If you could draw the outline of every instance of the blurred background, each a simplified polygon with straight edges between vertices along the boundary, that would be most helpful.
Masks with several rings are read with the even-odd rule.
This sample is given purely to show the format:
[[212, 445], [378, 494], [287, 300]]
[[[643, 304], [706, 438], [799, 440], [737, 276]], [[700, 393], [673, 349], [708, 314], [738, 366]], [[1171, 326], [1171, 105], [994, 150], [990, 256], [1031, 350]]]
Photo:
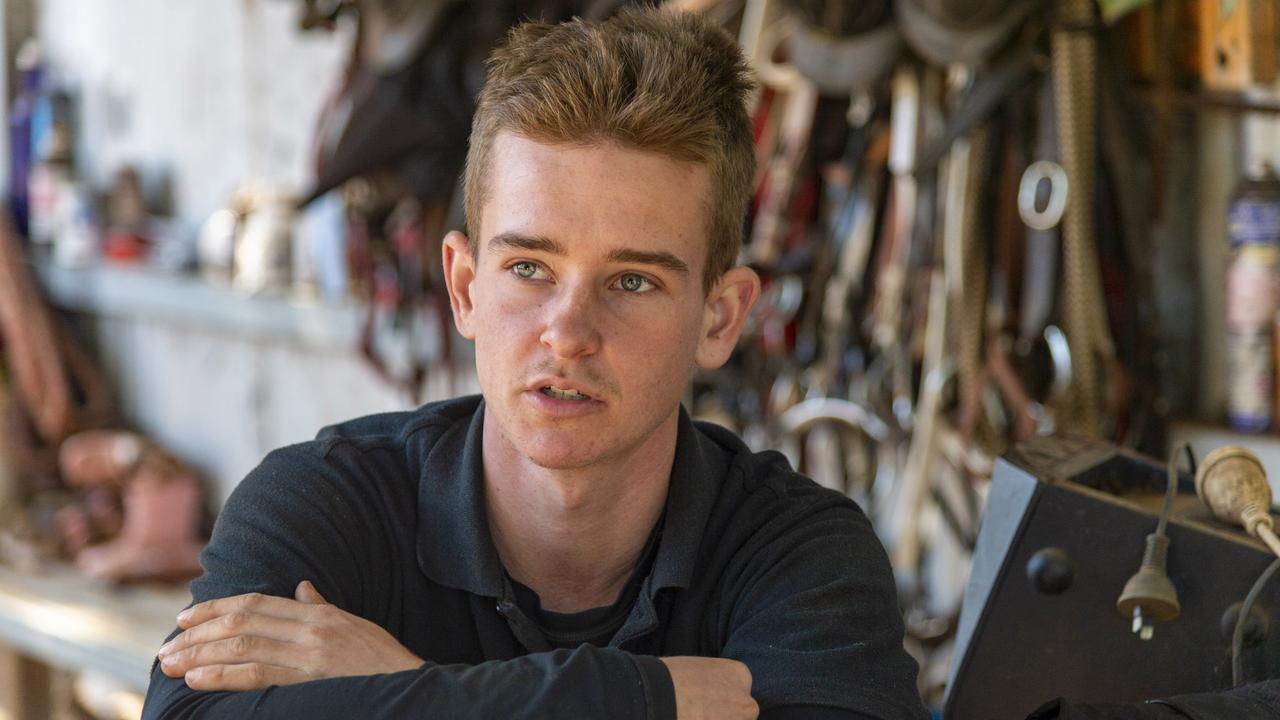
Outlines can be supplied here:
[[[889, 549], [926, 702], [942, 707], [968, 573], [996, 459], [1019, 442], [1066, 433], [1160, 457], [1185, 440], [1199, 447], [1245, 443], [1271, 468], [1280, 464], [1276, 417], [1276, 313], [1280, 306], [1280, 16], [1267, 0], [744, 0], [677, 0], [681, 9], [706, 14], [740, 39], [761, 81], [752, 101], [759, 169], [742, 258], [765, 278], [765, 291], [730, 365], [694, 379], [686, 399], [694, 415], [737, 429], [753, 447], [780, 449], [808, 475], [860, 501]], [[272, 448], [309, 439], [326, 423], [477, 391], [469, 346], [454, 334], [438, 265], [440, 237], [463, 224], [458, 183], [474, 99], [489, 49], [521, 18], [607, 17], [625, 0], [462, 2], [445, 0], [5, 0], [2, 44], [4, 221], [0, 250], [0, 645], [0, 718], [137, 717], [154, 649], [169, 631], [218, 508], [240, 479]]]

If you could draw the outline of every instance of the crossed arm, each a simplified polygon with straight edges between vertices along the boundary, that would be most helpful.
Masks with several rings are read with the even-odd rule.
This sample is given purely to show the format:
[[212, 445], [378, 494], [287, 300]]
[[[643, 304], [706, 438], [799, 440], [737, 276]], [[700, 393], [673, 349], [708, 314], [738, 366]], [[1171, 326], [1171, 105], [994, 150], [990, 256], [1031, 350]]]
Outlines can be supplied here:
[[[331, 678], [375, 675], [416, 670], [425, 664], [380, 626], [330, 605], [308, 580], [298, 585], [293, 599], [251, 593], [196, 604], [177, 617], [182, 632], [159, 649], [158, 657], [162, 673], [172, 678], [183, 678], [188, 688], [204, 691], [249, 691]], [[679, 718], [757, 718], [758, 707], [750, 695], [751, 675], [743, 663], [719, 658], [675, 657], [661, 659], [672, 676]]]

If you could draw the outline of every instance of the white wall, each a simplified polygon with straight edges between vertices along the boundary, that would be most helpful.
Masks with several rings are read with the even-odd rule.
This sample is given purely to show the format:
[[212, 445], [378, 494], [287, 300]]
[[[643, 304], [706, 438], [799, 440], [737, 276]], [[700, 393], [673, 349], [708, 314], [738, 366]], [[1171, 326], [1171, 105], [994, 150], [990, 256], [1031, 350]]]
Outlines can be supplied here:
[[302, 190], [309, 177], [309, 148], [316, 116], [344, 66], [353, 30], [342, 26], [337, 33], [301, 33], [296, 26], [297, 0], [39, 0], [37, 31], [52, 67], [79, 94], [82, 115], [78, 144], [80, 167], [97, 188], [105, 187], [122, 163], [136, 163], [151, 179], [158, 173], [171, 172], [177, 215], [191, 231], [242, 181], [256, 176], [284, 182]]
[[[213, 482], [214, 500], [219, 507], [237, 483], [272, 449], [313, 438], [320, 427], [361, 415], [411, 407], [407, 398], [382, 381], [354, 353], [345, 350], [305, 348], [291, 342], [250, 342], [205, 326], [187, 326], [141, 317], [100, 317], [93, 320], [105, 368], [125, 412], [139, 428], [204, 471]], [[441, 371], [429, 374], [427, 398], [443, 398], [449, 379]], [[466, 376], [456, 389], [460, 392], [474, 391], [474, 381]]]

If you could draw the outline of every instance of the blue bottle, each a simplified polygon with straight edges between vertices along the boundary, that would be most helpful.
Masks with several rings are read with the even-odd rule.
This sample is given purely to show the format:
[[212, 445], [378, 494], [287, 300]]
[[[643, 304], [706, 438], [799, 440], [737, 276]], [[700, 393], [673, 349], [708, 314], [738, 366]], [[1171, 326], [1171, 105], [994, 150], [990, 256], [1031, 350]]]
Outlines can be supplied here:
[[30, 174], [34, 161], [34, 135], [33, 120], [40, 97], [43, 72], [38, 47], [33, 40], [27, 40], [16, 57], [16, 64], [19, 74], [19, 87], [12, 105], [9, 117], [9, 140], [10, 152], [9, 175], [10, 209], [15, 227], [23, 237], [27, 236], [29, 228], [29, 195], [28, 186]]

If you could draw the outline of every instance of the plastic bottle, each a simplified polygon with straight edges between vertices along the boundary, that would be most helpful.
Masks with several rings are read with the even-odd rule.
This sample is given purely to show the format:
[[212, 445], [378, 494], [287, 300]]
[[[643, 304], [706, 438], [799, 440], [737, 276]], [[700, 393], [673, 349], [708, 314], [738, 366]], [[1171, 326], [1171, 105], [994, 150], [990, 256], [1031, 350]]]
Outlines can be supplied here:
[[1280, 179], [1270, 167], [1258, 167], [1236, 187], [1228, 214], [1228, 236], [1231, 247], [1231, 256], [1226, 275], [1225, 317], [1228, 371], [1227, 421], [1232, 428], [1245, 431], [1262, 431], [1270, 426], [1274, 417], [1275, 382], [1272, 335], [1275, 315], [1280, 306]]

